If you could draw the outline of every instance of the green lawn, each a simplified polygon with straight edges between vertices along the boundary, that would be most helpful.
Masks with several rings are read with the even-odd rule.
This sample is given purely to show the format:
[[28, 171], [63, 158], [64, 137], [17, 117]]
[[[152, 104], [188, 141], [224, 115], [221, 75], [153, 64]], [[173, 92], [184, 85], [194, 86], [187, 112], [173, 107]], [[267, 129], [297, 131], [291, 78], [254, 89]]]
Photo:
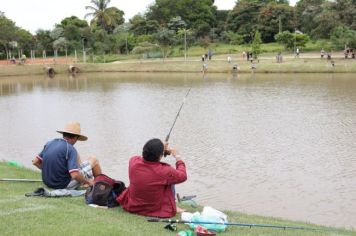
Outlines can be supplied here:
[[[33, 197], [29, 198], [24, 196], [25, 193], [31, 192], [41, 185], [41, 183], [24, 183], [6, 182], [0, 181], [0, 223], [1, 235], [77, 235], [150, 235], [154, 236], [161, 235], [175, 235], [175, 233], [164, 229], [165, 223], [147, 223], [145, 217], [135, 215], [124, 212], [121, 208], [116, 208], [107, 210], [103, 209], [92, 208], [86, 205], [83, 197], [75, 198], [51, 198]], [[304, 236], [329, 235], [356, 235], [356, 231], [350, 231], [342, 229], [333, 229], [304, 223], [272, 218], [248, 215], [237, 212], [226, 211], [230, 222], [282, 225], [298, 226], [322, 229], [317, 231], [301, 230], [291, 230], [260, 228], [248, 228], [233, 226], [229, 226], [226, 232], [218, 234], [227, 236], [234, 235], [300, 235]], [[5, 162], [0, 162], [0, 178], [40, 178], [40, 173], [28, 169], [10, 166]], [[195, 212], [197, 210], [186, 205], [180, 205], [191, 212]], [[178, 230], [188, 229], [187, 225], [178, 225]]]
[[[259, 62], [254, 62], [257, 68], [253, 73], [356, 73], [356, 60], [352, 59], [344, 60], [339, 54], [333, 60], [335, 64], [334, 68], [331, 64], [331, 61], [324, 59], [320, 59], [318, 54], [314, 53], [302, 53], [299, 59], [290, 54], [284, 55], [283, 63], [276, 63], [275, 55], [270, 53], [261, 55]], [[202, 63], [198, 57], [191, 57], [185, 62], [183, 58], [170, 58], [163, 61], [162, 59], [149, 59], [141, 60], [133, 59], [111, 63], [96, 63], [76, 64], [82, 73], [101, 72], [155, 72], [196, 73], [201, 73], [202, 67]], [[208, 73], [232, 73], [232, 66], [237, 63], [239, 67], [238, 73], [251, 73], [251, 62], [242, 59], [240, 55], [232, 55], [233, 60], [231, 64], [227, 63], [226, 55], [220, 55], [214, 56], [212, 61], [208, 61]], [[0, 66], [0, 77], [5, 76], [36, 75], [45, 74], [44, 65], [35, 64], [33, 65], [18, 66], [14, 65], [6, 65]], [[68, 74], [68, 65], [64, 64], [51, 65], [58, 74]]]

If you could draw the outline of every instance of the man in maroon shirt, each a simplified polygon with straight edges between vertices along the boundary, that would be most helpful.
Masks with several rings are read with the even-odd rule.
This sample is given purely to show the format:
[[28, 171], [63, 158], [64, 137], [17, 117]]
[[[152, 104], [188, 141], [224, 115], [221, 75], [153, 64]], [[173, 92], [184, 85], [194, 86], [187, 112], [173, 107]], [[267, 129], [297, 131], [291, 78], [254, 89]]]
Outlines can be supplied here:
[[142, 156], [135, 156], [130, 159], [129, 164], [129, 175], [130, 185], [117, 199], [124, 210], [141, 215], [164, 218], [174, 217], [177, 212], [173, 189], [173, 185], [186, 181], [187, 177], [185, 164], [181, 159], [176, 149], [168, 150], [172, 156], [176, 159], [176, 169], [167, 164], [160, 161], [163, 156], [165, 150], [165, 146], [161, 140], [157, 139], [151, 139], [144, 145], [143, 149]]

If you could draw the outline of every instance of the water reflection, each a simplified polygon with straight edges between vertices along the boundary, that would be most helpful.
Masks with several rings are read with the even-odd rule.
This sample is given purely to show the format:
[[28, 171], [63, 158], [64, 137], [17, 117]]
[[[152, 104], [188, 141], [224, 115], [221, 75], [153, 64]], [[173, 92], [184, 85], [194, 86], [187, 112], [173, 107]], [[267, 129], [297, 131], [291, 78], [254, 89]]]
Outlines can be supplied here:
[[356, 163], [354, 142], [356, 134], [356, 81], [352, 75], [344, 74], [327, 75], [323, 74], [217, 74], [207, 73], [204, 79], [201, 73], [193, 74], [79, 74], [75, 76], [59, 75], [51, 79], [45, 76], [0, 78], [0, 109], [5, 112], [0, 118], [0, 129], [4, 135], [0, 136], [0, 159], [14, 159], [30, 167], [32, 158], [49, 138], [57, 136], [54, 131], [70, 120], [77, 120], [81, 122], [84, 133], [89, 136], [88, 142], [78, 143], [77, 148], [83, 157], [93, 153], [99, 157], [106, 172], [114, 177], [127, 181], [127, 170], [128, 158], [132, 155], [139, 154], [143, 144], [152, 137], [165, 138], [188, 87], [192, 89], [171, 136], [171, 143], [177, 145], [187, 163], [189, 181], [176, 189], [182, 195], [196, 194], [200, 203], [218, 208], [239, 210], [250, 213], [275, 216], [337, 226], [356, 227]]

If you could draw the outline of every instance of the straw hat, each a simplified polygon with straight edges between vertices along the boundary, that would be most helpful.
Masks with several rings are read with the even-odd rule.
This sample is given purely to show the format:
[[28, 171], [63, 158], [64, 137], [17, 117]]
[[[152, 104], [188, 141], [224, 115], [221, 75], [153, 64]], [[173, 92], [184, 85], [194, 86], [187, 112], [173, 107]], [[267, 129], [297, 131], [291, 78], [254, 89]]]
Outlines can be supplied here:
[[57, 132], [63, 134], [63, 133], [67, 133], [76, 135], [80, 136], [78, 138], [79, 141], [86, 141], [88, 138], [85, 136], [81, 134], [81, 128], [79, 123], [77, 122], [70, 122], [66, 124], [63, 130], [57, 130]]

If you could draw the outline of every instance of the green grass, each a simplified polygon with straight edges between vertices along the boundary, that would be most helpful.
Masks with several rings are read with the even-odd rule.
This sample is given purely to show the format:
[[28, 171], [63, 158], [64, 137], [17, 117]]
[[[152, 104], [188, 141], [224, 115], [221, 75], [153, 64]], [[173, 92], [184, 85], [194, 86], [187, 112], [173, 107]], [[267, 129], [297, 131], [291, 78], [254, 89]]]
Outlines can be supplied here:
[[[253, 72], [258, 73], [356, 73], [356, 59], [350, 59], [346, 60], [341, 58], [341, 54], [337, 54], [338, 58], [334, 59], [336, 67], [332, 67], [330, 61], [320, 59], [316, 53], [302, 53], [300, 58], [294, 58], [291, 54], [285, 55], [283, 63], [276, 63], [275, 54], [265, 54], [260, 57], [259, 63], [256, 63], [257, 69]], [[185, 63], [183, 58], [175, 58], [163, 60], [159, 59], [131, 60], [122, 61], [115, 63], [96, 63], [76, 64], [82, 73], [99, 72], [173, 72], [180, 73], [184, 72], [193, 73], [201, 73], [202, 67], [202, 63], [198, 57], [191, 57]], [[240, 55], [234, 54], [233, 56], [233, 62], [229, 65], [226, 60], [226, 55], [220, 55], [214, 56], [212, 61], [208, 61], [208, 73], [231, 73], [233, 64], [237, 63], [240, 68], [237, 73], [251, 73], [251, 63], [242, 59]], [[44, 65], [27, 65], [23, 66], [11, 65], [0, 66], [0, 76], [38, 75], [43, 74], [45, 76]], [[51, 65], [57, 73], [63, 74], [67, 74], [68, 65], [62, 64]]]
[[[107, 210], [103, 209], [92, 208], [86, 205], [83, 197], [75, 198], [52, 198], [32, 197], [28, 198], [24, 196], [25, 193], [31, 192], [41, 185], [40, 183], [26, 183], [4, 182], [0, 181], [0, 223], [1, 235], [93, 235], [131, 235], [135, 236], [140, 235], [150, 236], [165, 235], [175, 235], [175, 233], [164, 229], [165, 223], [147, 223], [144, 217], [127, 213], [120, 208], [116, 208]], [[260, 228], [246, 228], [234, 226], [229, 226], [226, 232], [218, 234], [227, 236], [234, 235], [277, 235], [299, 235], [303, 236], [332, 235], [356, 235], [356, 232], [342, 229], [329, 228], [300, 222], [296, 222], [273, 218], [248, 215], [237, 212], [227, 211], [226, 213], [230, 222], [240, 222], [260, 224], [287, 225], [322, 229], [317, 231], [303, 230], [291, 230]], [[0, 162], [0, 178], [40, 178], [40, 173], [28, 169], [10, 166], [5, 162]], [[184, 205], [179, 205], [191, 212], [195, 212], [197, 209]], [[178, 225], [178, 230], [182, 230], [189, 229], [187, 225]]]

